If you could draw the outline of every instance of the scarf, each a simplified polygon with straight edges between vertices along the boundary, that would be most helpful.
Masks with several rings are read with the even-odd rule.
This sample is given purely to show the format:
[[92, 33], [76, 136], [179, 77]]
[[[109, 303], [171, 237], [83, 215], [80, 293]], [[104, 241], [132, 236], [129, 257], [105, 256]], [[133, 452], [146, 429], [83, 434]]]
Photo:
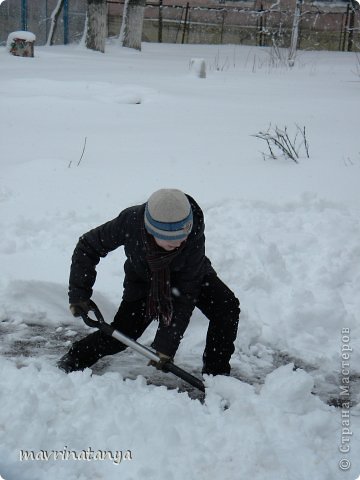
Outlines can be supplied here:
[[162, 320], [165, 325], [170, 325], [173, 314], [173, 307], [171, 294], [170, 273], [170, 265], [173, 259], [178, 256], [185, 246], [185, 242], [178, 248], [169, 252], [162, 249], [157, 245], [153, 237], [146, 232], [143, 227], [143, 236], [146, 249], [146, 257], [151, 273], [151, 284], [147, 300], [146, 313], [146, 318]]

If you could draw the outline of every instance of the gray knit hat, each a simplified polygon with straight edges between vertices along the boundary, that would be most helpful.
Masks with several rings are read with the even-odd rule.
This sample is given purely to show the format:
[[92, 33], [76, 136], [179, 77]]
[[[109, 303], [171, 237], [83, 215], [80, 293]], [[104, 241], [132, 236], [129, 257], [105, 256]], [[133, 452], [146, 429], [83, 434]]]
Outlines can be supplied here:
[[160, 189], [152, 194], [146, 203], [144, 220], [146, 229], [150, 234], [159, 239], [166, 240], [181, 240], [186, 238], [191, 231], [193, 223], [193, 216], [191, 206], [189, 201], [185, 194], [181, 191], [176, 189]]

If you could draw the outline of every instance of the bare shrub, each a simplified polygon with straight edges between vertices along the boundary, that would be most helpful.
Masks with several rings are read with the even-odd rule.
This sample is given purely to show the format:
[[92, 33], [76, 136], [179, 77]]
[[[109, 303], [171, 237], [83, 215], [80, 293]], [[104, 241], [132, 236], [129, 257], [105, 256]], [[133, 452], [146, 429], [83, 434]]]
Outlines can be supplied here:
[[286, 126], [282, 129], [277, 126], [274, 128], [270, 126], [266, 131], [261, 131], [254, 135], [253, 136], [265, 141], [268, 147], [268, 153], [263, 153], [264, 159], [270, 158], [275, 159], [284, 158], [289, 159], [298, 164], [303, 152], [309, 159], [309, 146], [305, 126], [303, 127], [296, 125], [296, 131], [291, 137]]

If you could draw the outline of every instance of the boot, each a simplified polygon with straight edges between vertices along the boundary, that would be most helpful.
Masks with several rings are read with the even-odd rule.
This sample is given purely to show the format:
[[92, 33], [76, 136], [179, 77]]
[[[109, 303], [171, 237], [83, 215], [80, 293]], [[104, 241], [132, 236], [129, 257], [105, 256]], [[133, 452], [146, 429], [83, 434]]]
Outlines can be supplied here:
[[69, 353], [66, 353], [57, 363], [57, 367], [62, 370], [66, 373], [69, 373], [74, 371], [83, 370], [84, 368], [79, 365], [78, 359]]

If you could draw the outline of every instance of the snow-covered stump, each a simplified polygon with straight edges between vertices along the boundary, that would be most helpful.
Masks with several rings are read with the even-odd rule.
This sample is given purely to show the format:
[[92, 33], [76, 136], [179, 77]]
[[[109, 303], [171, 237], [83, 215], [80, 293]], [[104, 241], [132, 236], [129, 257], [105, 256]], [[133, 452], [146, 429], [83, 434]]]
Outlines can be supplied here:
[[9, 53], [15, 56], [26, 57], [34, 57], [34, 45], [36, 37], [33, 33], [26, 31], [16, 31], [9, 34], [7, 41], [7, 46]]
[[206, 78], [206, 64], [205, 59], [201, 58], [191, 58], [190, 61], [190, 71], [194, 73], [197, 77], [202, 78]]

